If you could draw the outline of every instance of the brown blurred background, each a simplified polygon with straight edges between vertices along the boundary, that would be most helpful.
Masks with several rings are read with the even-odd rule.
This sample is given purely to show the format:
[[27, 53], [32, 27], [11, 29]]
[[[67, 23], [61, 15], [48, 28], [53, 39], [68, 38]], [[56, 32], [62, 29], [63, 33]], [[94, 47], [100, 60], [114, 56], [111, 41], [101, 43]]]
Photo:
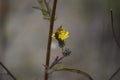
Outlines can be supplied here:
[[[108, 80], [109, 78], [114, 72], [116, 70], [120, 67], [120, 50], [116, 44], [115, 40], [114, 40], [112, 31], [111, 27], [110, 12], [111, 7], [113, 9], [114, 21], [114, 28], [118, 39], [119, 41], [120, 35], [119, 37], [120, 31], [119, 23], [120, 21], [120, 1], [118, 0], [58, 0], [57, 13], [58, 20], [55, 23], [54, 31], [55, 30], [62, 24], [64, 28], [70, 32], [70, 36], [67, 42], [68, 47], [70, 47], [72, 51], [72, 55], [71, 56], [64, 59], [63, 64], [66, 65], [88, 72], [94, 79], [95, 80]], [[7, 15], [6, 23], [5, 23], [4, 27], [6, 39], [5, 45], [6, 45], [4, 53], [1, 50], [0, 56], [1, 60], [10, 71], [16, 76], [18, 80], [43, 80], [44, 72], [44, 68], [42, 64], [46, 63], [45, 62], [45, 59], [47, 43], [48, 32], [49, 26], [49, 22], [43, 19], [43, 17], [40, 11], [32, 8], [34, 6], [39, 6], [37, 2], [37, 0], [10, 0], [10, 4], [9, 11]], [[50, 76], [50, 80], [88, 80], [81, 75], [66, 72], [57, 72]], [[52, 45], [52, 49], [51, 62], [57, 55], [61, 55], [60, 50], [57, 45], [57, 43], [54, 39]], [[119, 80], [120, 78], [120, 73], [113, 79], [115, 80]]]

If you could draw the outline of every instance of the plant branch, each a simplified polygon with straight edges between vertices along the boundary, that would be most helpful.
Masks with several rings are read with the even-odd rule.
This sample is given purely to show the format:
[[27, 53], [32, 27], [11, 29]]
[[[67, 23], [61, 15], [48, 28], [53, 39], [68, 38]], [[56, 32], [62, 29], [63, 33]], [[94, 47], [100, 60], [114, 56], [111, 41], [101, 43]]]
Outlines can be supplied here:
[[56, 65], [61, 63], [61, 60], [63, 60], [64, 56], [60, 57], [59, 59], [58, 55], [50, 66], [49, 69], [51, 69]]
[[51, 17], [51, 13], [49, 7], [49, 5], [46, 0], [44, 0], [44, 2], [46, 6], [49, 17]]
[[[113, 36], [118, 47], [120, 48], [120, 44], [118, 39], [117, 38], [116, 34], [115, 33], [114, 26], [113, 22], [114, 24], [113, 16], [113, 12], [111, 8], [110, 12], [111, 18], [111, 26], [112, 28]], [[108, 79], [111, 80], [120, 72], [120, 67], [116, 70], [115, 74], [114, 72], [113, 75]]]
[[45, 10], [39, 7], [34, 7], [36, 6], [32, 7], [33, 8], [38, 9], [42, 11]]
[[113, 12], [111, 8], [110, 12], [111, 18], [111, 24], [113, 35], [115, 41], [118, 47], [120, 48], [120, 44], [117, 38], [114, 28], [114, 24], [112, 23], [114, 23], [113, 16]]
[[91, 75], [87, 73], [78, 69], [68, 67], [62, 66], [60, 67], [58, 67], [54, 69], [50, 72], [51, 74], [56, 71], [68, 71], [73, 73], [77, 73], [82, 75], [89, 79], [89, 80], [93, 80], [94, 79], [90, 76]]
[[112, 75], [109, 79], [110, 80], [112, 80], [120, 71], [120, 66]]
[[13, 79], [13, 80], [17, 80], [16, 79], [10, 71], [0, 62], [0, 64], [7, 72]]
[[48, 68], [47, 67], [49, 67], [50, 60], [51, 48], [52, 37], [51, 37], [53, 32], [54, 22], [55, 14], [56, 12], [57, 0], [54, 0], [52, 11], [52, 14], [50, 18], [50, 27], [49, 31], [48, 44], [46, 58], [46, 66], [47, 66], [45, 69], [45, 75], [44, 80], [48, 80], [48, 73], [47, 72]]

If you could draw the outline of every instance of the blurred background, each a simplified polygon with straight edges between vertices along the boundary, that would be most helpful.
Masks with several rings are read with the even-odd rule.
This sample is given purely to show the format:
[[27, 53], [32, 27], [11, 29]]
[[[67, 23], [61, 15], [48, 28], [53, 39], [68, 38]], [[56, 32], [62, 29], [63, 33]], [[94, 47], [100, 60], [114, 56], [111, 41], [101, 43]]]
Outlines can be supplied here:
[[[64, 59], [62, 64], [73, 67], [74, 68], [80, 69], [87, 72], [92, 76], [94, 80], [108, 80], [113, 73], [120, 67], [120, 49], [117, 45], [113, 36], [111, 25], [110, 11], [111, 7], [113, 9], [114, 27], [115, 32], [118, 40], [120, 41], [120, 1], [118, 0], [58, 0], [57, 10], [56, 14], [58, 18], [55, 22], [54, 31], [61, 25], [68, 31], [70, 32], [70, 36], [67, 40], [67, 45], [72, 51], [72, 55]], [[43, 64], [45, 64], [45, 58], [47, 46], [48, 33], [49, 27], [49, 21], [44, 20], [41, 11], [31, 8], [34, 6], [39, 6], [37, 0], [9, 0], [9, 7], [4, 9], [8, 10], [6, 11], [7, 15], [5, 15], [4, 19], [4, 25], [1, 19], [1, 22], [0, 20], [2, 27], [1, 25], [1, 35], [0, 40], [1, 44], [0, 55], [0, 59], [5, 65], [14, 75], [17, 79], [18, 80], [43, 80], [44, 78], [44, 69]], [[83, 76], [76, 74], [65, 72], [55, 72], [55, 73], [51, 75], [49, 80], [89, 80]], [[52, 44], [52, 48], [51, 61], [55, 60], [54, 59], [57, 55], [61, 55], [61, 51], [58, 46], [56, 40], [53, 40]], [[120, 73], [113, 79], [114, 80], [119, 80], [120, 78]], [[0, 1], [4, 1], [8, 2], [8, 0], [0, 0]], [[6, 46], [2, 47], [4, 42]], [[0, 2], [0, 6], [4, 3]], [[5, 35], [2, 34], [4, 32]], [[5, 38], [5, 42], [3, 38]], [[0, 18], [3, 19], [1, 16]]]

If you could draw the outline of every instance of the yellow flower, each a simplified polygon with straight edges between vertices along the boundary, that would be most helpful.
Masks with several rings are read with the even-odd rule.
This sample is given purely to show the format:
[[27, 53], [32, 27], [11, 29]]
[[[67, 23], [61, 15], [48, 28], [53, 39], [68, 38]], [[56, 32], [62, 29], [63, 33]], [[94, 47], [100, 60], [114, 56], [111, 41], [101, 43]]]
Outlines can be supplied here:
[[69, 32], [65, 31], [62, 27], [63, 26], [59, 27], [55, 33], [55, 34], [52, 35], [52, 38], [54, 38], [58, 40], [64, 41], [65, 40], [69, 37]]

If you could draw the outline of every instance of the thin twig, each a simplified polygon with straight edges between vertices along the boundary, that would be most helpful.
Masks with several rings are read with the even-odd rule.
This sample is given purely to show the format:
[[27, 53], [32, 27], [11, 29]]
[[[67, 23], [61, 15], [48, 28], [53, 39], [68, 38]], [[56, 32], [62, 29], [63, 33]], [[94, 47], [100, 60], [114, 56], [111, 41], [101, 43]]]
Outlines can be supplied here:
[[45, 10], [39, 7], [34, 7], [36, 6], [32, 7], [33, 8], [38, 9], [42, 11]]
[[48, 13], [49, 16], [49, 12], [44, 9], [43, 9], [39, 7], [31, 7], [42, 11], [43, 11], [47, 13]]
[[112, 75], [109, 79], [110, 80], [112, 80], [120, 71], [120, 66]]
[[60, 57], [61, 58], [57, 57], [59, 58], [56, 57], [56, 58], [50, 66], [49, 69], [51, 69], [58, 64], [60, 64], [62, 62], [60, 61], [64, 59], [64, 56]]
[[16, 79], [12, 73], [0, 62], [0, 64], [7, 72], [13, 79], [13, 80], [17, 80]]
[[46, 0], [44, 0], [44, 2], [46, 6], [49, 17], [51, 17], [51, 13], [50, 10], [49, 5]]
[[117, 38], [114, 28], [114, 24], [112, 23], [114, 23], [113, 16], [113, 12], [111, 8], [110, 12], [111, 18], [111, 24], [113, 35], [113, 36], [118, 47], [120, 48], [120, 44]]
[[45, 69], [45, 75], [44, 80], [48, 80], [48, 73], [47, 72], [48, 68], [47, 67], [49, 67], [50, 60], [51, 48], [52, 37], [51, 37], [53, 32], [54, 22], [55, 15], [56, 11], [57, 4], [57, 0], [54, 0], [52, 11], [52, 14], [50, 18], [50, 27], [49, 31], [48, 44], [46, 58], [46, 66], [47, 66]]

